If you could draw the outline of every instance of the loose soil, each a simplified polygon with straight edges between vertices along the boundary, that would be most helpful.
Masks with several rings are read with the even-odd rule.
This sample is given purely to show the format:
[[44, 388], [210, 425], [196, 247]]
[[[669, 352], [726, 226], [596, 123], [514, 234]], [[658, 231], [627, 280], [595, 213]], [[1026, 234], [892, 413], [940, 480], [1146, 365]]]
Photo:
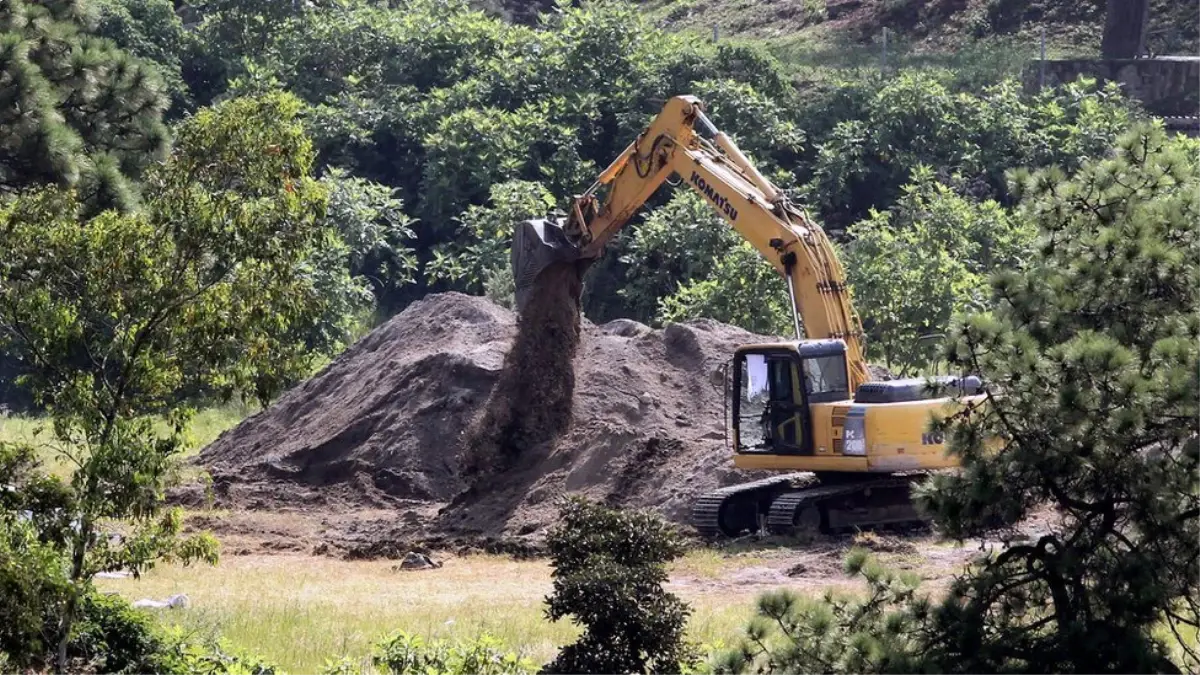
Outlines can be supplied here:
[[209, 445], [196, 459], [213, 478], [210, 491], [197, 486], [175, 493], [175, 500], [188, 506], [312, 515], [314, 539], [350, 551], [419, 540], [492, 542], [537, 535], [554, 519], [557, 495], [577, 492], [616, 505], [652, 509], [675, 521], [684, 521], [696, 493], [758, 477], [733, 468], [726, 448], [720, 370], [738, 344], [771, 339], [712, 321], [702, 320], [655, 330], [628, 320], [596, 326], [570, 312], [526, 319], [531, 330], [518, 342], [516, 314], [479, 297], [448, 293], [428, 296], [361, 339], [325, 369]]

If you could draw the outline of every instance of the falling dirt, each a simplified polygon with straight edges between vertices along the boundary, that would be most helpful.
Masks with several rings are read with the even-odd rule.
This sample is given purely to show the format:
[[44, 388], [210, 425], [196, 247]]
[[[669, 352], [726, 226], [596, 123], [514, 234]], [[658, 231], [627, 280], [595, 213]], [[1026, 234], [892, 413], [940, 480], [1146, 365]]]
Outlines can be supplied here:
[[538, 276], [525, 309], [519, 314], [516, 339], [507, 354], [498, 380], [481, 415], [471, 426], [466, 435], [461, 463], [462, 475], [468, 486], [463, 495], [473, 495], [487, 478], [508, 471], [525, 452], [554, 441], [569, 428], [575, 387], [574, 360], [580, 338], [582, 267], [572, 263], [557, 263], [544, 269]]

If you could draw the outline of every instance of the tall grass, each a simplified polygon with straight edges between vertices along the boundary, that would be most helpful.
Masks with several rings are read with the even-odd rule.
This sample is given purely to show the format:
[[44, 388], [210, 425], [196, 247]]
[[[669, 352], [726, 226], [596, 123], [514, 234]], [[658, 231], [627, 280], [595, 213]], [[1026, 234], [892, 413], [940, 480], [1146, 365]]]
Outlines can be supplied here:
[[[259, 654], [290, 672], [317, 672], [327, 659], [367, 657], [373, 641], [400, 628], [430, 638], [470, 640], [487, 631], [538, 663], [544, 663], [578, 634], [578, 628], [567, 622], [550, 623], [544, 619], [544, 597], [552, 590], [549, 565], [542, 561], [519, 561], [484, 555], [448, 559], [443, 568], [421, 571], [395, 571], [391, 561], [342, 561], [319, 557], [274, 555], [225, 558], [216, 568], [163, 566], [138, 579], [99, 579], [101, 588], [132, 598], [161, 598], [185, 592], [191, 604], [187, 609], [158, 610], [163, 621], [204, 633], [219, 632], [236, 646]], [[709, 644], [735, 636], [749, 617], [756, 590], [707, 586], [702, 591], [690, 585], [677, 593], [692, 604], [691, 638]], [[683, 560], [683, 569], [712, 567], [712, 561]]]

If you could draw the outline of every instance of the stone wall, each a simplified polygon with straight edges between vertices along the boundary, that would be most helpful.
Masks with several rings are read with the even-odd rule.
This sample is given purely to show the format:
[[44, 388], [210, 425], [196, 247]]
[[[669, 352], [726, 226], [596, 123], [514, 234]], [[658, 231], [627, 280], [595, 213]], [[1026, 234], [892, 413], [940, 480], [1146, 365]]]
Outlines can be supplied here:
[[[1102, 81], [1118, 81], [1128, 95], [1142, 102], [1148, 111], [1158, 116], [1192, 118], [1200, 116], [1200, 57], [1169, 56], [1140, 59], [1101, 60], [1086, 59], [1044, 60], [1046, 87], [1072, 81], [1083, 75]], [[1029, 92], [1038, 90], [1043, 60], [1034, 59], [1023, 72], [1023, 85]]]

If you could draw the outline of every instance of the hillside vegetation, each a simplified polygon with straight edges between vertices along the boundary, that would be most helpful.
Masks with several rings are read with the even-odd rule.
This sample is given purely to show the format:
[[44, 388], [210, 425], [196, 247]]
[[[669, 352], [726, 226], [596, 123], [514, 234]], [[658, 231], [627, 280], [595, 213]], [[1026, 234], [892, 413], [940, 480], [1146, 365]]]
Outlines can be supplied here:
[[[803, 50], [805, 43], [857, 52], [879, 46], [885, 27], [898, 47], [933, 55], [973, 46], [980, 41], [1002, 41], [1037, 49], [1044, 30], [1052, 53], [1092, 56], [1099, 53], [1106, 6], [1105, 0], [1082, 0], [1074, 3], [1049, 0], [778, 0], [763, 2], [745, 2], [737, 0], [643, 0], [658, 25], [672, 30], [690, 30], [709, 34], [715, 25], [720, 36], [753, 38], [775, 48], [788, 44]], [[1199, 50], [1200, 10], [1194, 3], [1151, 0], [1146, 49], [1152, 54], [1194, 54]], [[1028, 52], [1026, 58], [1036, 56], [1036, 51]]]

